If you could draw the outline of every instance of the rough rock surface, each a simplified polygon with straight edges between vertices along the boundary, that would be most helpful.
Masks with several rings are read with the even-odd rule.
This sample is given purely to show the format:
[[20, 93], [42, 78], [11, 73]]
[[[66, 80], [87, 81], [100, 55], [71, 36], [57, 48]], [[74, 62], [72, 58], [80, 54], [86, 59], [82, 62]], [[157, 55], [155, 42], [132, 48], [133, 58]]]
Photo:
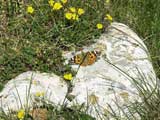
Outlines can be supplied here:
[[[89, 105], [88, 114], [89, 114], [97, 118], [101, 118], [105, 120], [104, 115], [110, 112], [111, 108], [115, 111], [121, 116], [124, 112], [119, 112], [119, 107], [127, 111], [125, 106], [129, 104], [129, 101], [133, 102], [136, 101], [141, 101], [140, 97], [135, 85], [135, 81], [142, 85], [155, 87], [156, 82], [156, 78], [150, 59], [148, 51], [142, 40], [127, 26], [123, 24], [119, 23], [112, 23], [112, 25], [107, 29], [106, 33], [102, 34], [100, 38], [96, 40], [96, 43], [90, 46], [86, 47], [81, 51], [76, 52], [75, 54], [80, 54], [83, 50], [83, 52], [96, 50], [101, 52], [98, 60], [94, 64], [86, 66], [72, 65], [72, 68], [77, 71], [77, 74], [73, 80], [73, 91], [69, 94], [76, 97], [71, 101], [67, 101], [69, 106], [76, 104], [80, 104]], [[53, 74], [42, 73], [29, 71], [22, 74], [8, 82], [3, 90], [0, 94], [1, 98], [1, 106], [6, 112], [9, 108], [15, 110], [19, 109], [22, 106], [26, 105], [26, 98], [29, 87], [30, 80], [32, 79], [32, 83], [30, 91], [29, 90], [31, 100], [28, 102], [32, 106], [35, 98], [36, 92], [44, 92], [45, 99], [52, 101], [55, 105], [62, 104], [64, 99], [67, 92], [67, 87], [66, 83], [60, 77]], [[68, 61], [73, 56], [72, 52], [64, 52], [64, 56]]]
[[67, 92], [67, 86], [65, 83], [65, 81], [60, 78], [60, 77], [53, 74], [43, 73], [31, 71], [30, 71], [23, 73], [18, 76], [14, 79], [10, 80], [5, 86], [5, 87], [1, 93], [0, 92], [1, 100], [1, 106], [3, 109], [3, 110], [7, 112], [9, 110], [18, 110], [27, 106], [28, 103], [28, 106], [38, 105], [36, 100], [40, 100], [44, 98], [47, 100], [52, 101], [55, 105], [62, 104], [63, 101]]
[[[126, 25], [118, 23], [113, 23], [108, 29], [108, 31], [99, 38], [96, 43], [84, 49], [83, 51], [90, 51], [94, 50], [101, 51], [102, 53], [99, 60], [92, 65], [78, 68], [78, 65], [72, 65], [72, 68], [76, 70], [78, 69], [78, 72], [74, 81], [74, 86], [73, 90], [71, 94], [76, 96], [75, 102], [79, 104], [86, 103], [88, 100], [90, 108], [88, 112], [97, 118], [101, 117], [104, 119], [102, 114], [105, 114], [107, 110], [108, 112], [112, 109], [118, 112], [118, 106], [125, 110], [125, 105], [129, 105], [129, 101], [133, 102], [134, 101], [141, 101], [138, 92], [136, 88], [135, 81], [139, 83], [136, 83], [145, 87], [144, 88], [151, 86], [154, 88], [156, 82], [156, 78], [149, 56], [148, 51], [142, 40], [128, 27]], [[65, 53], [65, 57], [69, 59], [70, 53], [66, 54]], [[77, 52], [78, 54], [81, 52]], [[118, 114], [122, 114], [121, 112]]]

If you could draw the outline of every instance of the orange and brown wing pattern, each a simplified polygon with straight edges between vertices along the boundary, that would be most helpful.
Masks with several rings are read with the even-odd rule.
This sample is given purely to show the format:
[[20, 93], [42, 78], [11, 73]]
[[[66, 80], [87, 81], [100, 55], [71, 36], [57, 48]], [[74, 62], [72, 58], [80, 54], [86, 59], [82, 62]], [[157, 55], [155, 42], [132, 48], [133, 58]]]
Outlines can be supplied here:
[[77, 64], [81, 64], [83, 59], [83, 56], [81, 54], [77, 54], [79, 55], [74, 56], [74, 63]]
[[95, 53], [96, 52], [88, 52], [88, 56], [87, 54], [88, 58], [87, 56], [88, 61], [88, 65], [91, 65], [96, 62], [97, 56]]
[[96, 62], [97, 56], [95, 52], [93, 51], [89, 52], [88, 52], [76, 55], [75, 57], [74, 55], [74, 63], [79, 65], [82, 66], [86, 66], [94, 64]]

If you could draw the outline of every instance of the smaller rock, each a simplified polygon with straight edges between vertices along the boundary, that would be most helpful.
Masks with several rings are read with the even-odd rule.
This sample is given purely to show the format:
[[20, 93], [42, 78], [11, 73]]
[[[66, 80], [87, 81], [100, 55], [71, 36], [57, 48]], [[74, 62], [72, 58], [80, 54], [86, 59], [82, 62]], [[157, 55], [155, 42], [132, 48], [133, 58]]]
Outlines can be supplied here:
[[41, 104], [40, 100], [43, 99], [47, 101], [53, 101], [51, 102], [55, 105], [62, 105], [62, 104], [67, 92], [67, 85], [64, 80], [61, 79], [61, 78], [54, 74], [41, 73], [39, 72], [28, 71], [28, 72], [23, 73], [18, 76], [14, 79], [10, 80], [5, 86], [5, 87], [0, 94], [1, 98], [0, 97], [1, 102], [0, 106], [6, 113], [10, 110], [11, 110], [15, 111], [27, 107], [25, 106], [31, 107], [35, 105], [33, 104], [39, 105], [37, 104], [41, 105]]

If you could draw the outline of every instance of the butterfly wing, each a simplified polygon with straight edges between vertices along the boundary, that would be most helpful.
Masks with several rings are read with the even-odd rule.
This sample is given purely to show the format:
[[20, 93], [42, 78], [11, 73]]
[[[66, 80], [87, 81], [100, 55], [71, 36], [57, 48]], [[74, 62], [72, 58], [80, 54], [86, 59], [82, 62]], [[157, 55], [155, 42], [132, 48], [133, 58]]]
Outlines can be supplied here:
[[74, 56], [74, 62], [75, 64], [79, 64], [79, 66], [82, 62], [82, 58], [83, 59], [81, 54], [77, 54], [79, 55]]
[[97, 57], [94, 51], [90, 52], [89, 51], [87, 57], [88, 61], [87, 59], [88, 62], [88, 65], [91, 65], [96, 62]]

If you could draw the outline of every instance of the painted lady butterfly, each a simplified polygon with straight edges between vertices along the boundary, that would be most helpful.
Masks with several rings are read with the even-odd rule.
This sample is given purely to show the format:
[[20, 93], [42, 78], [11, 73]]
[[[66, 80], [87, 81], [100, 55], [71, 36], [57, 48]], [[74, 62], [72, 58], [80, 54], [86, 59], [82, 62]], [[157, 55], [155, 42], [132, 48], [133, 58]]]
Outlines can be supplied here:
[[73, 63], [81, 66], [86, 66], [94, 64], [97, 60], [98, 59], [98, 55], [101, 53], [97, 51], [93, 51], [89, 52], [90, 51], [83, 53], [85, 52], [83, 52], [74, 56], [71, 60]]

